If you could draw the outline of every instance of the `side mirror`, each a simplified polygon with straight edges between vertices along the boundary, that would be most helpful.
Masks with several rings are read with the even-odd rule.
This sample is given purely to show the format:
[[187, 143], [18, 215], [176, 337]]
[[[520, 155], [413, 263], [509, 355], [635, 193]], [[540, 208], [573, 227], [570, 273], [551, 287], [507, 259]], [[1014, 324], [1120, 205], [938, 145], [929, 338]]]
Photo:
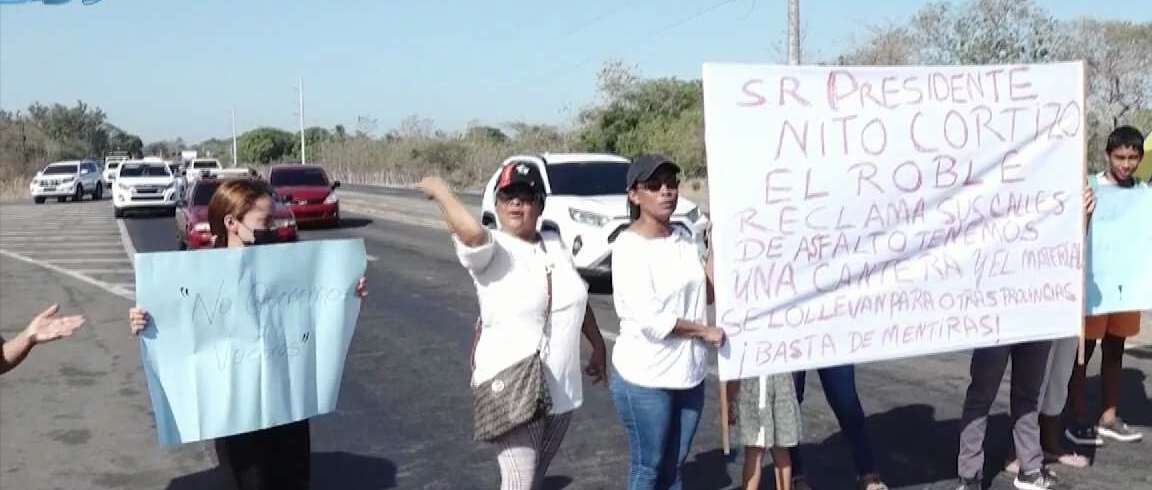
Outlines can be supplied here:
[[341, 182], [337, 180], [332, 183], [332, 188], [335, 189], [340, 187], [341, 186]]

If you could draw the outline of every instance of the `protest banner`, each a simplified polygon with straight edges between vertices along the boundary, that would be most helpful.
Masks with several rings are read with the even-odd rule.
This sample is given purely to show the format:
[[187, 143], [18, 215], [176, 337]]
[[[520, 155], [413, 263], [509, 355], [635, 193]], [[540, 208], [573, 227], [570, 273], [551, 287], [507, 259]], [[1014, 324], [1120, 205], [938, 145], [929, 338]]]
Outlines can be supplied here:
[[1089, 228], [1086, 261], [1086, 313], [1091, 316], [1117, 312], [1152, 310], [1152, 256], [1149, 252], [1152, 247], [1152, 189], [1144, 186], [1128, 189], [1112, 186], [1099, 186], [1096, 190], [1096, 204]]
[[706, 139], [714, 239], [717, 322], [730, 336], [719, 357], [722, 380], [1076, 335], [1083, 323], [1083, 287], [1085, 128], [1083, 66], [1079, 62], [1047, 65], [915, 67], [810, 67], [726, 64], [704, 65]]
[[148, 384], [160, 443], [166, 446], [253, 431], [309, 418], [335, 409], [345, 358], [361, 306], [354, 288], [367, 267], [362, 239], [317, 241], [188, 252], [137, 253], [135, 257], [137, 305], [149, 312], [151, 323], [141, 334], [141, 357]]

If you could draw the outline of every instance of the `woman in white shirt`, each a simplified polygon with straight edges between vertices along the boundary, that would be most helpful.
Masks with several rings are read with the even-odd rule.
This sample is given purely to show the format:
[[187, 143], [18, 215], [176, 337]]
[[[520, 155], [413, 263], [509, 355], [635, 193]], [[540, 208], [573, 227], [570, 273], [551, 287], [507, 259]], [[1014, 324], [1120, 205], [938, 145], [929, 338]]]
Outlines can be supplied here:
[[539, 170], [531, 164], [513, 163], [504, 168], [495, 186], [498, 231], [491, 232], [482, 226], [438, 177], [426, 178], [420, 185], [421, 190], [438, 203], [451, 230], [459, 259], [474, 280], [481, 311], [481, 325], [474, 339], [472, 385], [478, 386], [539, 350], [545, 366], [545, 376], [552, 404], [549, 414], [519, 427], [495, 440], [503, 490], [525, 490], [540, 488], [549, 464], [559, 448], [574, 410], [582, 405], [582, 381], [580, 377], [580, 336], [582, 332], [592, 345], [592, 355], [584, 372], [598, 383], [606, 378], [606, 349], [595, 318], [588, 305], [587, 285], [578, 274], [564, 245], [554, 233], [538, 233], [537, 224], [544, 205], [545, 189]]
[[680, 468], [688, 455], [704, 403], [704, 382], [709, 345], [719, 347], [725, 340], [724, 330], [706, 324], [707, 306], [711, 300], [711, 283], [694, 241], [688, 232], [670, 225], [678, 200], [678, 165], [659, 155], [645, 155], [636, 158], [630, 165], [626, 181], [632, 225], [618, 236], [613, 246], [613, 283], [615, 308], [620, 321], [620, 333], [612, 356], [613, 370], [609, 384], [618, 414], [628, 434], [630, 450], [629, 490], [681, 489]]

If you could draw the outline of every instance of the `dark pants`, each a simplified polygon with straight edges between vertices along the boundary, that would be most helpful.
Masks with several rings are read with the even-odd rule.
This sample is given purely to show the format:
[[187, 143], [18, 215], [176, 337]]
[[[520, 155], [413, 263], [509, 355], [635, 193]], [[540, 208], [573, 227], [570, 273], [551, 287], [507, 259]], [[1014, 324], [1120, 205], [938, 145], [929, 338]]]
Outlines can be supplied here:
[[970, 366], [971, 381], [967, 391], [963, 407], [958, 458], [958, 475], [965, 479], [981, 479], [983, 475], [984, 457], [983, 447], [988, 423], [988, 416], [1010, 359], [1012, 363], [1010, 390], [1010, 414], [1012, 422], [1012, 435], [1021, 473], [1026, 473], [1042, 469], [1042, 455], [1038, 417], [1038, 405], [1052, 344], [1049, 340], [977, 349], [973, 351]]
[[[837, 419], [845, 438], [851, 446], [858, 476], [876, 473], [876, 468], [872, 446], [866, 426], [866, 418], [857, 393], [854, 370], [854, 365], [844, 365], [819, 369], [817, 372], [826, 398]], [[803, 402], [805, 390], [806, 372], [796, 372], [794, 376], [798, 401]], [[803, 475], [803, 461], [798, 447], [792, 447], [791, 452], [794, 475]]]
[[305, 490], [309, 488], [311, 456], [309, 422], [304, 420], [257, 431], [229, 436], [214, 441], [221, 474], [225, 482], [223, 487], [238, 490]]

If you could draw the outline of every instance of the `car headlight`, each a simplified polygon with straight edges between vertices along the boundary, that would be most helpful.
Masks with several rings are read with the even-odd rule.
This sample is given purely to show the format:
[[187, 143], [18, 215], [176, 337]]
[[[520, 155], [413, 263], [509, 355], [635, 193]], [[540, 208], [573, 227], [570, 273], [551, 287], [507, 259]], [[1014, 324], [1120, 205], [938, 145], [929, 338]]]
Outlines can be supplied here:
[[199, 233], [208, 233], [211, 231], [210, 224], [205, 222], [206, 223], [198, 223], [193, 226], [193, 231]]
[[293, 227], [296, 225], [296, 221], [293, 219], [278, 219], [273, 221], [273, 227], [277, 229], [289, 227]]
[[602, 227], [610, 221], [609, 217], [600, 214], [572, 208], [570, 211], [570, 217], [576, 222], [598, 227]]
[[125, 191], [131, 191], [132, 187], [121, 182], [118, 182], [117, 184], [119, 188]]
[[324, 199], [324, 204], [334, 204], [339, 202], [339, 200], [338, 196], [336, 192], [332, 192]]

